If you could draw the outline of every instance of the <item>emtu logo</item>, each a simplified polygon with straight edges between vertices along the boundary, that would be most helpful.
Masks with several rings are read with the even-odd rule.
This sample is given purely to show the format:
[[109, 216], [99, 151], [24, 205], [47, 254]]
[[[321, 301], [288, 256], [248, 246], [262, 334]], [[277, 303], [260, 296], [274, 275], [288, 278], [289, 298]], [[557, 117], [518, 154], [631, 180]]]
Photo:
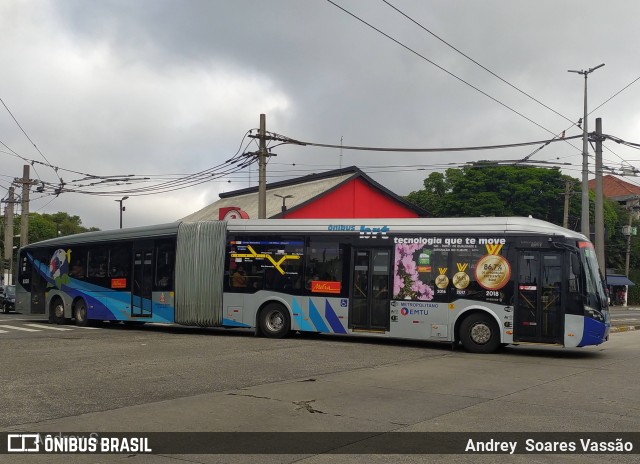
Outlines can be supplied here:
[[7, 453], [16, 452], [29, 453], [31, 452], [36, 453], [40, 450], [39, 446], [40, 440], [39, 434], [32, 434], [8, 434], [7, 437], [8, 441], [7, 446]]

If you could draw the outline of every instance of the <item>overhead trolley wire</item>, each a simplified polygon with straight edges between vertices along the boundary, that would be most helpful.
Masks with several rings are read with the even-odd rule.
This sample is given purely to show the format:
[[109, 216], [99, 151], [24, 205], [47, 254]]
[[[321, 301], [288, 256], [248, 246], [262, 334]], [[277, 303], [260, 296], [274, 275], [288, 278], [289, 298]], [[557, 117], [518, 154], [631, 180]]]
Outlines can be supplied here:
[[547, 144], [561, 141], [582, 138], [582, 134], [561, 139], [554, 139], [539, 141], [516, 143], [497, 145], [459, 147], [422, 148], [402, 148], [380, 147], [350, 146], [345, 145], [327, 144], [301, 141], [294, 139], [288, 138], [288, 143], [306, 146], [312, 146], [326, 148], [340, 148], [350, 150], [389, 152], [418, 153], [423, 152], [446, 152], [469, 151], [509, 148], [533, 145], [541, 144], [542, 143]]
[[[551, 134], [555, 136], [556, 134], [552, 131], [494, 97], [460, 77], [436, 63], [422, 54], [395, 38], [341, 6], [330, 0], [326, 0], [328, 2], [360, 22], [397, 44], [446, 73], [490, 99], [530, 122]], [[560, 140], [569, 140], [567, 138]]]

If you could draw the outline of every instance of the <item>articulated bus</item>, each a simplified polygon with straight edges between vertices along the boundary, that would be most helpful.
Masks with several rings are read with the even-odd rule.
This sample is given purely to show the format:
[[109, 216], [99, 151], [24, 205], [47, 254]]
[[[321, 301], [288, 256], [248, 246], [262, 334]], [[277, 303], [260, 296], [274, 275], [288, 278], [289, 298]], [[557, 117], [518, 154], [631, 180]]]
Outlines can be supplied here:
[[601, 344], [608, 339], [610, 325], [606, 294], [592, 244], [582, 235], [534, 218], [488, 218], [422, 219], [248, 220], [186, 222], [147, 227], [85, 233], [48, 240], [23, 247], [18, 259], [17, 311], [44, 316], [58, 325], [74, 319], [79, 326], [96, 321], [122, 321], [127, 324], [162, 323], [207, 327], [247, 328], [264, 337], [279, 338], [296, 331], [328, 334], [359, 335], [461, 343], [470, 352], [493, 352], [502, 345], [529, 343], [576, 347]]

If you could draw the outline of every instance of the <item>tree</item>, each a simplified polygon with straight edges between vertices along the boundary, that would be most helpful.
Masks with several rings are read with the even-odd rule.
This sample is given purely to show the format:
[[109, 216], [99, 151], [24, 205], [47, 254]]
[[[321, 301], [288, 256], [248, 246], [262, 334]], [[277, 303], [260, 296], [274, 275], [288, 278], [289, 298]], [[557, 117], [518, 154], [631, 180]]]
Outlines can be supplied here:
[[459, 169], [448, 169], [445, 174], [433, 172], [424, 182], [424, 190], [412, 192], [407, 196], [408, 200], [431, 212], [432, 216], [441, 217], [506, 216], [530, 216], [561, 224], [563, 217], [563, 209], [558, 207], [562, 202], [566, 179], [557, 168], [549, 169], [521, 166], [499, 166], [486, 163], [477, 163], [476, 165]]
[[[100, 229], [94, 227], [88, 228], [82, 226], [82, 222], [79, 216], [71, 216], [67, 213], [63, 212], [59, 212], [54, 214], [49, 214], [29, 213], [29, 219], [28, 242], [32, 243], [60, 236], [69, 235], [90, 231], [95, 231]], [[14, 235], [20, 235], [20, 229], [21, 217], [17, 216], [14, 222]]]

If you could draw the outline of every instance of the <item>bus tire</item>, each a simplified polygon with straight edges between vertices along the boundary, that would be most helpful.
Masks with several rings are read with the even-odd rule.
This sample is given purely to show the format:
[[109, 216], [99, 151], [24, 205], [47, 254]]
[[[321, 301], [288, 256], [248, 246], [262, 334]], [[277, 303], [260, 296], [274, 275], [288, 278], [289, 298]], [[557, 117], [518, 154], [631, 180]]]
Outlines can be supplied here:
[[492, 317], [485, 313], [475, 313], [466, 317], [461, 324], [459, 336], [463, 346], [467, 351], [475, 353], [492, 353], [496, 351], [500, 345], [500, 337], [498, 325]]
[[278, 303], [270, 303], [261, 310], [259, 317], [259, 327], [263, 335], [268, 338], [282, 338], [287, 337], [290, 333], [291, 323], [288, 310], [282, 305]]
[[65, 310], [63, 301], [58, 297], [51, 302], [49, 322], [60, 325], [65, 323], [65, 318], [64, 316]]
[[79, 326], [84, 327], [89, 325], [89, 321], [87, 315], [87, 311], [86, 304], [83, 299], [79, 299], [74, 305], [74, 316], [76, 325]]

